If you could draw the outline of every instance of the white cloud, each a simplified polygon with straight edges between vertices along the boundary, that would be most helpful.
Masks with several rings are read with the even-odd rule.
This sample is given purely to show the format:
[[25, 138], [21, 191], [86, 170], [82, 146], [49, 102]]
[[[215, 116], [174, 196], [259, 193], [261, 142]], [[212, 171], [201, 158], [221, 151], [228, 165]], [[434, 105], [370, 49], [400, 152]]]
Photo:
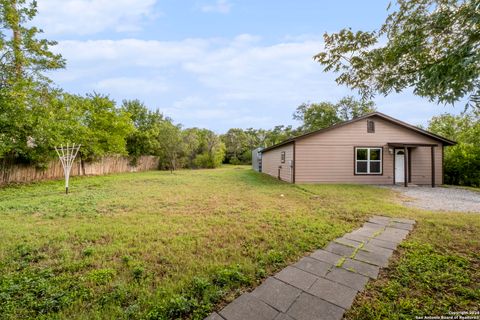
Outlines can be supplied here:
[[[118, 101], [124, 98], [138, 97], [153, 106], [161, 106], [164, 112], [178, 121], [190, 126], [209, 119], [216, 122], [215, 128], [232, 125], [250, 127], [270, 126], [291, 120], [291, 114], [296, 106], [307, 100], [319, 100], [322, 96], [328, 98], [335, 94], [337, 86], [323, 86], [330, 81], [331, 76], [323, 74], [321, 68], [312, 58], [322, 47], [322, 42], [309, 40], [288, 42], [271, 45], [261, 44], [261, 38], [253, 35], [243, 34], [230, 39], [214, 38], [187, 39], [179, 41], [149, 41], [136, 39], [75, 41], [61, 41], [56, 49], [64, 55], [68, 62], [67, 70], [60, 73], [58, 78], [65, 83], [71, 83], [78, 91], [78, 83], [87, 83], [80, 88], [85, 91], [94, 90], [111, 94]], [[278, 110], [285, 110], [281, 119]], [[156, 81], [161, 77], [162, 81]]]
[[203, 39], [188, 39], [180, 41], [154, 41], [131, 39], [124, 39], [122, 40], [96, 40], [82, 41], [74, 40], [62, 41], [53, 49], [66, 57], [69, 62], [76, 63], [94, 63], [98, 66], [111, 63], [118, 67], [125, 66], [131, 66], [157, 68], [166, 67], [179, 62], [195, 59], [196, 56], [203, 54], [211, 42]]
[[[110, 93], [118, 102], [125, 98], [139, 98], [152, 107], [158, 107], [169, 116], [187, 126], [197, 126], [210, 122], [209, 128], [221, 131], [231, 127], [271, 127], [278, 124], [293, 124], [291, 116], [296, 106], [307, 101], [335, 101], [344, 96], [352, 93], [349, 89], [337, 85], [332, 74], [324, 73], [322, 67], [311, 58], [322, 49], [323, 43], [316, 37], [306, 37], [274, 44], [264, 44], [259, 37], [251, 35], [240, 35], [231, 39], [213, 38], [186, 39], [179, 41], [152, 41], [133, 39], [114, 40], [62, 41], [56, 49], [64, 55], [68, 62], [67, 69], [56, 74], [55, 78], [61, 86], [85, 91], [99, 90], [104, 93]], [[379, 110], [413, 123], [425, 122], [438, 110], [436, 106], [407, 92], [402, 94], [377, 99]]]
[[116, 77], [114, 78], [110, 78], [104, 79], [100, 81], [95, 85], [96, 89], [101, 90], [101, 92], [105, 92], [130, 96], [140, 95], [159, 94], [167, 91], [168, 87], [163, 79], [159, 78], [148, 78], [148, 79], [136, 77]]
[[155, 17], [154, 8], [157, 0], [48, 0], [39, 0], [38, 5], [39, 14], [36, 18], [36, 23], [40, 26], [49, 34], [67, 34], [84, 35], [93, 34], [105, 31], [125, 32], [140, 31], [144, 21]]
[[229, 1], [225, 0], [218, 0], [214, 3], [210, 4], [206, 4], [201, 7], [201, 11], [206, 12], [210, 12], [226, 14], [230, 12], [232, 5]]
[[[322, 48], [322, 43], [318, 41], [289, 42], [271, 45], [260, 45], [260, 37], [244, 34], [231, 39], [187, 39], [180, 41], [149, 41], [132, 39], [116, 40], [74, 41], [62, 41], [56, 50], [62, 53], [73, 66], [82, 65], [81, 69], [88, 68], [93, 65], [97, 66], [96, 74], [102, 73], [102, 70], [122, 70], [126, 68], [133, 68], [140, 72], [150, 73], [154, 70], [174, 68], [176, 72], [186, 72], [204, 87], [215, 91], [215, 97], [218, 102], [236, 100], [257, 100], [290, 102], [295, 105], [309, 99], [314, 99], [322, 91], [322, 82], [331, 81], [331, 77], [323, 74], [321, 68], [311, 57]], [[333, 93], [330, 88], [325, 94]]]
[[179, 99], [173, 103], [173, 109], [189, 109], [193, 107], [200, 106], [205, 106], [205, 100], [200, 97], [196, 96], [187, 96], [187, 97]]

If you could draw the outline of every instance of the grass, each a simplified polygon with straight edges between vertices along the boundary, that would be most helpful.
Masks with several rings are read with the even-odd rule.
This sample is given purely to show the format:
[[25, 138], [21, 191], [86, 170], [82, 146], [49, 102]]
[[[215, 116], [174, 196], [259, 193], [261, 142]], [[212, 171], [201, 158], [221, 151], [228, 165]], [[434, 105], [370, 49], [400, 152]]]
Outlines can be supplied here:
[[376, 214], [416, 218], [418, 225], [389, 268], [357, 299], [354, 308], [346, 315], [351, 319], [366, 318], [381, 319], [401, 311], [399, 319], [423, 312], [438, 314], [450, 310], [462, 310], [474, 307], [480, 296], [479, 240], [480, 220], [478, 215], [455, 213], [439, 213], [416, 210], [399, 206], [392, 191], [365, 186], [345, 185], [290, 185], [251, 171], [246, 167], [226, 167], [215, 170], [179, 171], [172, 174], [158, 171], [72, 179], [70, 195], [64, 196], [62, 181], [55, 181], [3, 188], [0, 195], [0, 319], [175, 319], [179, 318], [200, 319], [246, 290], [255, 286], [264, 278], [311, 251], [356, 228], [369, 216]]

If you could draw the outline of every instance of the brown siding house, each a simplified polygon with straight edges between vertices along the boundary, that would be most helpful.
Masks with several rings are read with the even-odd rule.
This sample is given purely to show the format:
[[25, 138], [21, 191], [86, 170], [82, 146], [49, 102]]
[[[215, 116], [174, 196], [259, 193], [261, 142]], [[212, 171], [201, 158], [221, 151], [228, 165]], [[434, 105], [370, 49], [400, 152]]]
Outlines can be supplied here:
[[262, 172], [288, 182], [297, 183], [349, 183], [372, 184], [401, 184], [406, 186], [410, 183], [421, 185], [438, 185], [443, 183], [443, 147], [455, 144], [455, 142], [416, 127], [378, 112], [374, 112], [333, 126], [290, 139], [262, 150]]

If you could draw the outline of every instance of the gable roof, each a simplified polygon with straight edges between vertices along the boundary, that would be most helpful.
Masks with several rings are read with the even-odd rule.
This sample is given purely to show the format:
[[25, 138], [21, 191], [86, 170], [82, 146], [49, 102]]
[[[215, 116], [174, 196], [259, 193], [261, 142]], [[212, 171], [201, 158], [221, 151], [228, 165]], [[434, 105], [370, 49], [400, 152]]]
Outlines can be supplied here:
[[320, 134], [324, 132], [329, 131], [333, 129], [339, 128], [348, 124], [352, 123], [372, 117], [376, 116], [381, 118], [387, 121], [411, 130], [428, 137], [441, 142], [446, 145], [455, 145], [456, 142], [425, 130], [409, 124], [400, 120], [394, 118], [380, 112], [372, 112], [356, 118], [346, 121], [335, 124], [326, 128], [320, 129], [288, 139], [284, 141], [264, 149], [260, 152], [265, 152], [276, 148], [313, 135]]

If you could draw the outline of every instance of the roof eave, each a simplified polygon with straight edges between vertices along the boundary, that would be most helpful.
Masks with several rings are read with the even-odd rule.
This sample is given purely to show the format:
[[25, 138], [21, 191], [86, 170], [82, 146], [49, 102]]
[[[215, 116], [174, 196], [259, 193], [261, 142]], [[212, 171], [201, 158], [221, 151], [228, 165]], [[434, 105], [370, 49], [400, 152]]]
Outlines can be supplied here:
[[350, 120], [335, 124], [331, 126], [303, 134], [299, 136], [291, 138], [272, 146], [266, 148], [262, 150], [262, 153], [275, 149], [279, 147], [309, 136], [315, 134], [319, 134], [326, 131], [341, 127], [345, 125], [365, 119], [373, 116], [377, 116], [395, 124], [405, 127], [418, 133], [429, 137], [441, 142], [445, 145], [449, 145], [452, 146], [457, 144], [457, 142], [453, 141], [412, 125], [402, 121], [389, 116], [380, 112], [376, 111], [376, 112], [369, 113]]

